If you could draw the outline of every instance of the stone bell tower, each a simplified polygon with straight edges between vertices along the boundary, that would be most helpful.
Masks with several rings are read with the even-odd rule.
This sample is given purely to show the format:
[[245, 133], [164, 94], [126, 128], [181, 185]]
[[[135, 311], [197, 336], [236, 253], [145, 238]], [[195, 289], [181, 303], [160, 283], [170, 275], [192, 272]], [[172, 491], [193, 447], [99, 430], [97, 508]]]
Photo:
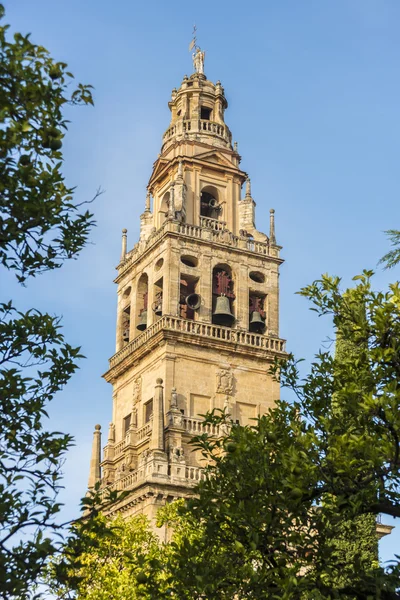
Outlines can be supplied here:
[[[122, 253], [117, 276], [118, 296], [116, 349], [104, 378], [113, 385], [113, 414], [104, 451], [100, 458], [100, 432], [97, 425], [91, 464], [90, 485], [100, 480], [102, 487], [130, 491], [112, 510], [132, 514], [143, 512], [152, 518], [159, 506], [172, 499], [189, 495], [193, 486], [202, 476], [202, 460], [188, 445], [190, 437], [203, 431], [201, 415], [214, 408], [227, 409], [233, 421], [249, 425], [279, 398], [279, 386], [267, 372], [275, 356], [285, 356], [284, 341], [279, 338], [279, 247], [275, 241], [274, 210], [270, 211], [270, 237], [255, 228], [255, 206], [248, 176], [239, 166], [241, 158], [225, 120], [227, 102], [221, 82], [211, 83], [203, 73], [203, 55], [195, 64], [195, 71], [189, 78], [185, 75], [179, 89], [173, 89], [170, 103], [171, 121], [163, 137], [161, 150], [148, 183], [139, 241], [127, 252], [127, 231], [123, 230]], [[208, 426], [206, 430], [214, 436], [220, 433]]]

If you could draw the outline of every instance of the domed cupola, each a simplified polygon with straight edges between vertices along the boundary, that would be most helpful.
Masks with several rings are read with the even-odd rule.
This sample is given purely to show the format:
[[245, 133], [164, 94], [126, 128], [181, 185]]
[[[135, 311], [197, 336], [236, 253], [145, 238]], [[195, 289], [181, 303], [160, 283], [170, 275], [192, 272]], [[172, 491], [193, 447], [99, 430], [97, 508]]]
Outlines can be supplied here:
[[184, 140], [194, 140], [213, 146], [225, 148], [232, 150], [232, 135], [224, 120], [224, 112], [228, 105], [222, 85], [219, 81], [215, 84], [208, 80], [203, 72], [204, 64], [204, 53], [198, 48], [194, 56], [194, 63], [195, 71], [189, 78], [185, 76], [179, 89], [173, 89], [169, 106], [171, 113], [171, 123], [163, 137], [162, 153], [175, 143]]

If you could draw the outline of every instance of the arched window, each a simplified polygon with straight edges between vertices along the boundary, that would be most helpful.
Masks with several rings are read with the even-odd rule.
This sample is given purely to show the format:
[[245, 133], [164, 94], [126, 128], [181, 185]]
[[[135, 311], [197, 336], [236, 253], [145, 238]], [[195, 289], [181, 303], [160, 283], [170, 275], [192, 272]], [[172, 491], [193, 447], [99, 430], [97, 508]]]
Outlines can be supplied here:
[[138, 282], [136, 298], [136, 330], [138, 334], [143, 331], [147, 328], [148, 318], [147, 310], [148, 298], [148, 277], [146, 273], [143, 273], [140, 277]]
[[254, 292], [250, 292], [249, 299], [249, 330], [254, 333], [262, 334], [265, 330], [265, 323], [266, 315], [264, 307], [265, 307], [265, 295], [256, 293]]
[[214, 267], [213, 272], [212, 286], [213, 298], [213, 307], [212, 322], [219, 325], [228, 326], [232, 326], [235, 320], [234, 311], [234, 304], [235, 298], [234, 287], [234, 283], [231, 270], [229, 266], [225, 264], [221, 264]]
[[163, 224], [166, 219], [168, 215], [168, 209], [170, 197], [170, 192], [166, 192], [163, 197], [160, 206], [158, 213], [159, 219], [159, 227]]
[[221, 208], [218, 195], [218, 191], [213, 186], [208, 186], [202, 189], [200, 200], [200, 216], [207, 217], [213, 219], [218, 219], [221, 212]]

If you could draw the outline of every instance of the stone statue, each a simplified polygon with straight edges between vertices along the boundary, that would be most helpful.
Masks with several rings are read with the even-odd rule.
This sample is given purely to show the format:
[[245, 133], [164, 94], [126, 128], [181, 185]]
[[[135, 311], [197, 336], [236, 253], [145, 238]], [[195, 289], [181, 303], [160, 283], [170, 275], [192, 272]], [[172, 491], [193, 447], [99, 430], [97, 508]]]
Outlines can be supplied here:
[[171, 398], [170, 407], [176, 409], [178, 408], [178, 397], [177, 393], [176, 388], [172, 388], [171, 393]]
[[204, 74], [204, 66], [205, 52], [202, 52], [200, 48], [198, 46], [192, 56], [194, 68], [197, 73]]

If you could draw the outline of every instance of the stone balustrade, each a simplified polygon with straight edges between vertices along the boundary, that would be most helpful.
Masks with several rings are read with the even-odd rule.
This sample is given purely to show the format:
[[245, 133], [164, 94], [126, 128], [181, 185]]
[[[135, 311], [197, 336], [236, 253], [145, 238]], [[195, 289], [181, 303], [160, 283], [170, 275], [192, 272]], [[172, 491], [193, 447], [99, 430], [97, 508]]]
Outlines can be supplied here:
[[204, 471], [202, 468], [198, 467], [186, 466], [185, 471], [185, 475], [186, 479], [190, 481], [197, 482], [205, 479]]
[[193, 435], [205, 433], [212, 435], [219, 436], [219, 425], [215, 425], [210, 423], [204, 423], [204, 419], [201, 418], [185, 417], [182, 420], [182, 425], [185, 431]]
[[226, 229], [226, 222], [211, 218], [201, 216], [200, 219], [200, 226], [204, 228], [211, 229], [217, 231], [222, 231]]
[[143, 426], [139, 429], [137, 431], [137, 441], [139, 442], [150, 435], [152, 427], [152, 423], [148, 422]]
[[228, 127], [224, 124], [204, 119], [193, 119], [189, 120], [179, 120], [167, 129], [163, 136], [163, 145], [176, 137], [189, 136], [192, 134], [204, 134], [220, 138], [228, 144], [231, 143], [232, 136]]
[[275, 247], [271, 247], [269, 243], [241, 237], [235, 235], [225, 228], [226, 224], [222, 221], [201, 217], [201, 226], [178, 222], [173, 220], [168, 220], [154, 233], [147, 240], [139, 242], [127, 255], [118, 267], [120, 276], [124, 273], [148, 250], [156, 244], [165, 235], [169, 233], [178, 233], [181, 238], [195, 239], [200, 240], [202, 239], [233, 248], [238, 248], [265, 256], [279, 257], [279, 250]]
[[110, 359], [109, 363], [110, 369], [121, 363], [127, 357], [133, 352], [144, 344], [161, 330], [174, 331], [184, 334], [195, 335], [207, 339], [222, 340], [234, 343], [238, 345], [250, 348], [256, 348], [268, 351], [281, 353], [285, 351], [285, 341], [281, 339], [254, 333], [197, 321], [193, 321], [173, 316], [165, 315], [146, 329], [143, 333], [136, 337]]

